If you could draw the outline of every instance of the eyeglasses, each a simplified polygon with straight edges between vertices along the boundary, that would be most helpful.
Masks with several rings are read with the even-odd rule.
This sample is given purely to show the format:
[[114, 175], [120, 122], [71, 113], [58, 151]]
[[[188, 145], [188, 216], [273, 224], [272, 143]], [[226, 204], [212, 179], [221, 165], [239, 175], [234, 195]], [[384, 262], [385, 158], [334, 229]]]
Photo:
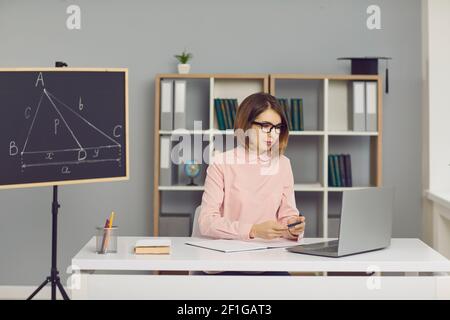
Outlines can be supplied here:
[[253, 121], [252, 123], [260, 126], [261, 130], [265, 133], [270, 133], [274, 128], [274, 132], [277, 134], [280, 134], [281, 132], [285, 127], [283, 124], [273, 125], [272, 123], [268, 122], [261, 122]]

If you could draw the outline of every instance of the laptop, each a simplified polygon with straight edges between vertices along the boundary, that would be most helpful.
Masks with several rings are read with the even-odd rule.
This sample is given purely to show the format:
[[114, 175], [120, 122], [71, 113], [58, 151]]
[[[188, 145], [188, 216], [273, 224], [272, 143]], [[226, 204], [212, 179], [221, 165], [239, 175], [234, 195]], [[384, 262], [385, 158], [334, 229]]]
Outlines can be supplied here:
[[347, 190], [343, 191], [342, 202], [342, 206], [338, 240], [327, 241], [323, 242], [295, 246], [286, 249], [290, 252], [313, 255], [331, 257], [341, 257], [380, 249], [388, 247], [390, 244], [392, 232], [392, 221], [394, 202], [394, 187], [370, 187], [368, 188]]

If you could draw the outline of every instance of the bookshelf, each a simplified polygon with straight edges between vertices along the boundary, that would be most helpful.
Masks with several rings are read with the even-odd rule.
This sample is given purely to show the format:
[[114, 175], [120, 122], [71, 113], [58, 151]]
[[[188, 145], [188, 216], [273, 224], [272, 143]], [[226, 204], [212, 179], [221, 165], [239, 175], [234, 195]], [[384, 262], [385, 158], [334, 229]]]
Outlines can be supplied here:
[[[203, 148], [207, 150], [204, 156], [209, 162], [214, 150], [225, 151], [225, 139], [233, 139], [233, 130], [219, 130], [214, 105], [214, 98], [236, 98], [239, 104], [246, 96], [256, 92], [268, 92], [279, 98], [292, 98], [301, 97], [304, 102], [304, 131], [291, 131], [286, 156], [290, 157], [294, 176], [294, 188], [297, 206], [305, 215], [308, 221], [305, 236], [333, 236], [336, 230], [343, 190], [380, 186], [382, 182], [382, 85], [380, 77], [375, 75], [321, 75], [285, 74], [158, 74], [155, 79], [155, 125], [154, 146], [155, 162], [154, 166], [153, 229], [154, 235], [159, 235], [159, 216], [164, 211], [175, 212], [179, 209], [183, 212], [195, 210], [195, 206], [201, 203], [201, 196], [204, 189], [203, 183], [206, 176], [206, 165], [202, 165], [202, 173], [197, 179], [198, 186], [187, 186], [185, 181], [174, 185], [160, 185], [160, 137], [175, 134], [203, 137]], [[343, 116], [350, 104], [348, 86], [353, 81], [369, 81], [377, 83], [377, 131], [354, 131], [350, 129], [348, 116]], [[186, 79], [186, 112], [186, 130], [160, 130], [161, 80]], [[333, 187], [328, 185], [328, 154], [350, 153], [352, 160], [353, 187]], [[170, 202], [175, 198], [181, 207], [164, 208], [164, 201]], [[194, 120], [202, 120], [202, 129], [194, 128], [192, 124]], [[333, 226], [334, 231], [329, 233], [329, 225]]]

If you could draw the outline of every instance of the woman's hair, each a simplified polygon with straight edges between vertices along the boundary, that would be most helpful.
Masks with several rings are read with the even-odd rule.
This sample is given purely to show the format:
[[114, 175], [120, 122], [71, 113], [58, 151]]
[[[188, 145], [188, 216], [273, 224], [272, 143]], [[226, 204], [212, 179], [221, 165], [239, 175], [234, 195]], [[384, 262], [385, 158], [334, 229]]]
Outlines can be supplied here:
[[[238, 107], [234, 126], [234, 130], [242, 129], [244, 133], [251, 127], [257, 116], [271, 107], [280, 116], [283, 127], [281, 130], [279, 138], [279, 148], [280, 154], [283, 154], [287, 146], [289, 134], [288, 127], [288, 123], [283, 109], [280, 105], [275, 97], [267, 93], [259, 92], [261, 93], [255, 93], [246, 97]], [[245, 135], [245, 147], [248, 148], [249, 141], [247, 135]], [[242, 141], [237, 141], [242, 143]]]

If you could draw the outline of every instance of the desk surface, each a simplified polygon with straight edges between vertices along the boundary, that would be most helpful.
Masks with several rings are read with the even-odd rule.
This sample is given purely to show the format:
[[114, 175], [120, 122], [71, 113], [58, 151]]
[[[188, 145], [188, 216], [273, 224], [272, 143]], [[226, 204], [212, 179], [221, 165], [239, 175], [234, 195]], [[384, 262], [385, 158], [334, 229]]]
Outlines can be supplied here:
[[[95, 238], [91, 239], [72, 260], [72, 265], [82, 271], [93, 270], [137, 271], [166, 270], [191, 271], [205, 270], [216, 271], [280, 271], [303, 272], [338, 271], [365, 272], [371, 271], [384, 272], [450, 272], [450, 261], [419, 239], [411, 238], [393, 238], [390, 247], [381, 250], [338, 258], [323, 257], [291, 253], [282, 248], [230, 253], [224, 253], [188, 245], [184, 242], [195, 239], [184, 237], [172, 237], [171, 255], [134, 255], [133, 250], [135, 241], [144, 237], [118, 237], [118, 253], [102, 255], [95, 253]], [[311, 243], [328, 240], [324, 238], [306, 238], [301, 240], [299, 244]]]

